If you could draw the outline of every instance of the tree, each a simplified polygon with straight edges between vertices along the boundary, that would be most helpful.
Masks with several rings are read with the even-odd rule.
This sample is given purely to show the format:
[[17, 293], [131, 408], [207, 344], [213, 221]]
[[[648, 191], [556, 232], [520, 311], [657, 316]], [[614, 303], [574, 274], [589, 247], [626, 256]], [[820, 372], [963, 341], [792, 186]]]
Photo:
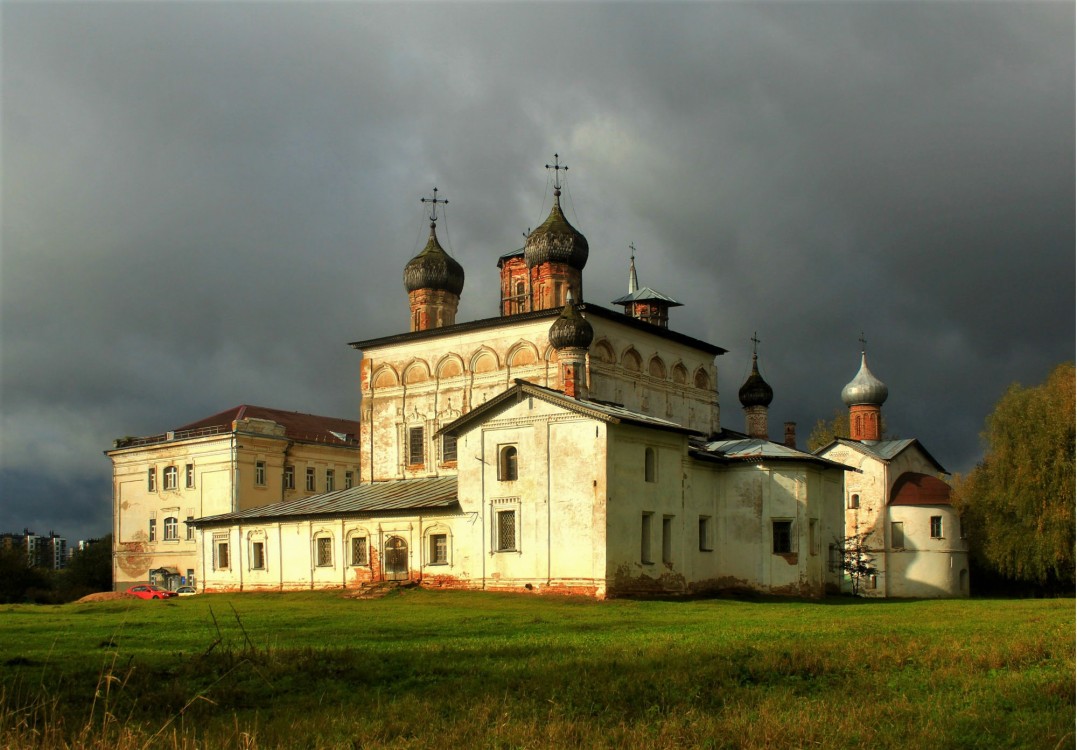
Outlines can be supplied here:
[[867, 546], [867, 538], [871, 532], [865, 532], [846, 536], [840, 543], [841, 557], [841, 567], [844, 574], [848, 576], [851, 582], [853, 596], [859, 596], [862, 582], [878, 572], [873, 551]]
[[110, 534], [102, 539], [75, 553], [72, 557], [63, 573], [62, 586], [65, 590], [65, 596], [70, 599], [78, 598], [87, 594], [112, 590], [112, 535]]
[[[820, 419], [816, 422], [807, 440], [807, 447], [809, 452], [813, 452], [830, 444], [837, 437], [849, 438], [850, 434], [849, 414], [847, 410], [838, 409], [830, 420]], [[880, 434], [886, 439], [893, 439], [887, 434], [887, 424], [884, 416], [880, 414]]]
[[962, 517], [975, 561], [1013, 580], [1047, 587], [1071, 589], [1074, 585], [1075, 493], [1075, 364], [1064, 363], [1056, 367], [1042, 385], [1029, 388], [1013, 383], [985, 422], [985, 458], [966, 476], [956, 479], [952, 500]]

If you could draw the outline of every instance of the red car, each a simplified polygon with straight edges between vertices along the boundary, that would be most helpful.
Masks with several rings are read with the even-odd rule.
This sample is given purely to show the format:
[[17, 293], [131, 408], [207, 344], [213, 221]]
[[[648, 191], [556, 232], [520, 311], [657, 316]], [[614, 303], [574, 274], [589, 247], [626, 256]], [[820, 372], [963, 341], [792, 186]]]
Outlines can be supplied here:
[[130, 587], [125, 593], [144, 599], [163, 599], [178, 596], [175, 592], [154, 585], [143, 584]]

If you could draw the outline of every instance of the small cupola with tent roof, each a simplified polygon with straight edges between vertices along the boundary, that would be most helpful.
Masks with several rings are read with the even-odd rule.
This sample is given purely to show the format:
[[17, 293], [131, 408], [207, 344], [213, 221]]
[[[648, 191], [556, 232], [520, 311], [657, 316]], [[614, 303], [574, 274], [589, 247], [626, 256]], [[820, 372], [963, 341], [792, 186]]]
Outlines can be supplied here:
[[861, 366], [855, 377], [842, 389], [842, 401], [849, 407], [850, 439], [869, 442], [878, 442], [881, 438], [881, 407], [888, 397], [888, 388], [882, 381], [875, 377], [868, 367], [866, 359], [866, 341], [862, 334], [860, 339], [861, 345]]
[[740, 389], [738, 395], [744, 409], [746, 421], [746, 431], [750, 437], [760, 439], [769, 440], [768, 416], [769, 406], [773, 399], [773, 389], [762, 377], [759, 372], [758, 365], [757, 345], [759, 341], [754, 332], [751, 340], [753, 344], [752, 369], [750, 375]]
[[562, 211], [560, 203], [561, 187], [560, 172], [567, 172], [568, 167], [559, 163], [559, 157], [556, 153], [554, 163], [545, 167], [554, 172], [554, 201], [550, 213], [544, 222], [527, 236], [522, 254], [528, 271], [530, 287], [531, 310], [542, 310], [554, 308], [564, 305], [570, 293], [577, 302], [583, 303], [582, 280], [582, 271], [587, 262], [589, 251], [587, 239], [569, 223]]
[[436, 233], [437, 205], [447, 205], [448, 201], [437, 197], [438, 190], [435, 186], [432, 198], [422, 198], [420, 202], [431, 205], [429, 238], [424, 249], [406, 264], [403, 275], [404, 285], [409, 297], [411, 316], [411, 331], [420, 331], [454, 324], [465, 277], [463, 267], [441, 247]]
[[639, 287], [635, 262], [635, 249], [634, 244], [630, 244], [630, 260], [628, 293], [614, 300], [610, 303], [624, 305], [624, 314], [637, 319], [664, 328], [668, 328], [669, 309], [683, 304], [648, 287]]

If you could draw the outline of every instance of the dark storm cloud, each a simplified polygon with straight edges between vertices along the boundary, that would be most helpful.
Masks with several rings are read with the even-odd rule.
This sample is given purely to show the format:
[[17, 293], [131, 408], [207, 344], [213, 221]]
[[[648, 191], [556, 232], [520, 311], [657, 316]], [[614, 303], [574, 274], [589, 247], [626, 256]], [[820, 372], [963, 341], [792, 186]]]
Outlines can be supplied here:
[[802, 441], [814, 422], [840, 409], [839, 390], [856, 373], [860, 330], [866, 332], [873, 371], [891, 386], [886, 418], [896, 434], [919, 437], [950, 470], [965, 470], [976, 460], [982, 420], [1009, 381], [1039, 382], [1054, 363], [1074, 356], [1074, 11], [1065, 4], [347, 4], [6, 4], [3, 9], [2, 456], [0, 530], [33, 525], [83, 537], [109, 528], [107, 449], [115, 436], [156, 433], [242, 402], [339, 415], [356, 414], [358, 356], [345, 342], [400, 331], [407, 325], [400, 269], [426, 238], [421, 198], [435, 185], [451, 201], [438, 233], [467, 270], [461, 320], [496, 313], [496, 256], [522, 245], [521, 232], [542, 222], [551, 198], [543, 166], [557, 150], [569, 165], [566, 210], [591, 243], [585, 295], [600, 304], [625, 292], [629, 243], [636, 243], [641, 281], [687, 303], [672, 314], [673, 327], [731, 349], [718, 361], [724, 425], [743, 427], [736, 391], [749, 369], [751, 332], [759, 331], [762, 371], [775, 390], [770, 433], [796, 419]]

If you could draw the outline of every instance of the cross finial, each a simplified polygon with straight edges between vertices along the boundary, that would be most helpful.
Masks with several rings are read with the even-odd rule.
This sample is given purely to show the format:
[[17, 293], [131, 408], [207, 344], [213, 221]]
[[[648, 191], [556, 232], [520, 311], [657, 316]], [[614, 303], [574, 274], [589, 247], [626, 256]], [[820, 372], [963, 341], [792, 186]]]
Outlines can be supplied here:
[[749, 339], [753, 342], [753, 358], [757, 357], [757, 346], [760, 341], [757, 337], [757, 332], [753, 332], [753, 336]]
[[447, 199], [438, 199], [437, 196], [438, 190], [435, 185], [433, 189], [433, 197], [429, 198], [421, 198], [421, 203], [425, 204], [428, 203], [432, 204], [430, 219], [432, 225], [437, 221], [437, 206], [439, 203], [445, 205], [448, 203]]
[[521, 234], [526, 238], [531, 234], [531, 227], [528, 227], [526, 231]]
[[866, 352], [866, 339], [862, 330], [859, 340], [862, 350], [862, 354]]
[[630, 243], [629, 246], [631, 252], [630, 255], [630, 260], [634, 260], [636, 249], [634, 246], [634, 243]]
[[561, 187], [559, 177], [559, 171], [568, 171], [568, 166], [559, 165], [559, 155], [555, 153], [554, 165], [548, 164], [545, 165], [548, 170], [550, 169], [554, 170], [554, 189], [559, 192]]

